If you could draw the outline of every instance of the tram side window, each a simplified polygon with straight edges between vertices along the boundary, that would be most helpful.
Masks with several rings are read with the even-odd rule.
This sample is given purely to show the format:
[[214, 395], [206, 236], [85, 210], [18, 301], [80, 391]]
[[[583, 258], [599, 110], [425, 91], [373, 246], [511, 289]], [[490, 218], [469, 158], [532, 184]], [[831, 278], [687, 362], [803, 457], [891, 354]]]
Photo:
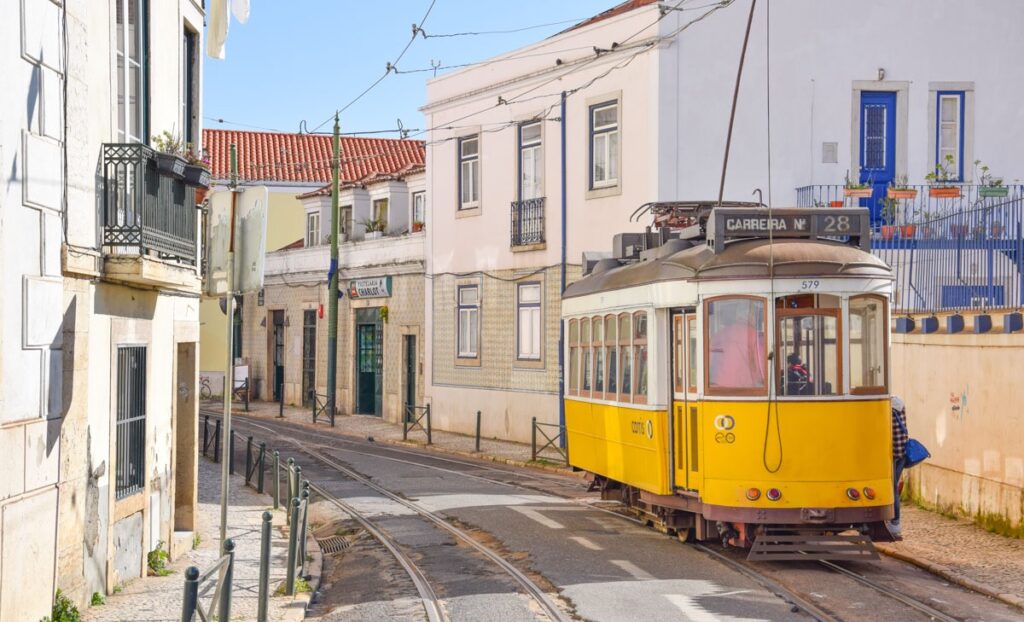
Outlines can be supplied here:
[[607, 384], [606, 388], [608, 399], [615, 400], [617, 397], [617, 364], [616, 348], [617, 341], [616, 337], [617, 333], [617, 317], [610, 315], [605, 317], [605, 345], [607, 372]]
[[591, 361], [590, 330], [591, 326], [589, 317], [581, 319], [581, 340], [582, 370], [582, 380], [581, 391], [589, 397], [591, 389]]
[[838, 318], [835, 312], [824, 310], [803, 312], [777, 310], [778, 317], [777, 336], [778, 349], [777, 353], [779, 394], [789, 396], [814, 396], [835, 394], [839, 388], [839, 337], [837, 328]]
[[696, 317], [691, 316], [687, 320], [687, 330], [688, 350], [687, 363], [688, 367], [687, 372], [687, 388], [690, 393], [697, 393], [697, 352], [698, 338], [696, 322]]
[[648, 375], [647, 316], [646, 312], [636, 312], [634, 316], [633, 329], [633, 344], [635, 359], [635, 370], [634, 403], [645, 403], [648, 389]]
[[888, 305], [883, 297], [871, 295], [850, 297], [849, 306], [850, 379], [851, 394], [884, 394], [887, 390], [887, 362], [886, 333]]
[[569, 353], [569, 392], [572, 396], [578, 394], [579, 384], [579, 321], [574, 319], [569, 321], [569, 342], [570, 346]]
[[726, 395], [760, 395], [766, 393], [767, 385], [765, 303], [764, 299], [749, 297], [721, 297], [707, 301], [705, 321], [707, 334], [705, 368], [706, 390], [709, 394]]
[[592, 324], [593, 336], [594, 368], [594, 382], [593, 380], [594, 397], [602, 398], [604, 390], [604, 349], [603, 345], [604, 335], [604, 323], [602, 317], [595, 317]]
[[632, 332], [630, 315], [624, 313], [619, 315], [619, 358], [622, 367], [619, 397], [619, 401], [624, 402], [632, 402], [632, 357], [631, 340]]

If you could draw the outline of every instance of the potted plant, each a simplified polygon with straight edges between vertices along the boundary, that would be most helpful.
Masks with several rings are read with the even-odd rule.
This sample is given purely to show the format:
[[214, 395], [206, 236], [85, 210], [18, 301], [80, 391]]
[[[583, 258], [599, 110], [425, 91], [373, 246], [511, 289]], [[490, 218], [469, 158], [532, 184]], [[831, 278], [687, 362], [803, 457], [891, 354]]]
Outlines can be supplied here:
[[893, 199], [914, 199], [917, 195], [917, 189], [909, 187], [907, 175], [903, 175], [893, 180], [887, 190], [887, 197]]
[[983, 164], [980, 160], [975, 160], [974, 164], [979, 185], [978, 193], [980, 198], [1004, 198], [1008, 196], [1009, 188], [1003, 184], [1003, 179], [993, 176], [990, 171], [988, 166]]
[[931, 185], [929, 189], [929, 195], [934, 198], [959, 198], [961, 195], [961, 190], [959, 186], [949, 185], [958, 179], [955, 159], [952, 154], [947, 154], [944, 159], [936, 164], [935, 170], [927, 174], [925, 178]]
[[184, 155], [187, 162], [184, 171], [183, 177], [186, 184], [200, 188], [205, 189], [209, 187], [211, 179], [209, 158], [205, 153], [201, 156], [193, 152], [190, 143], [187, 147]]
[[156, 166], [158, 170], [179, 179], [183, 177], [187, 162], [184, 157], [185, 147], [180, 138], [173, 135], [167, 130], [152, 139], [152, 146], [155, 151]]
[[933, 239], [936, 235], [936, 230], [933, 224], [938, 215], [936, 212], [924, 211], [922, 215], [922, 220], [919, 229], [919, 239]]
[[898, 202], [896, 199], [886, 198], [882, 200], [881, 218], [884, 224], [880, 228], [881, 235], [883, 240], [890, 240], [894, 238], [898, 227], [893, 223], [896, 221]]
[[844, 196], [854, 198], [868, 198], [872, 196], [873, 189], [870, 183], [856, 183], [851, 180], [849, 176], [849, 171], [847, 171], [844, 186]]
[[383, 221], [379, 219], [367, 219], [360, 222], [365, 228], [365, 234], [364, 239], [369, 240], [382, 238], [385, 229], [385, 225]]
[[1002, 222], [995, 221], [990, 224], [991, 237], [995, 239], [1001, 237], [1004, 230]]
[[412, 232], [419, 232], [423, 230], [424, 228], [424, 223], [421, 221], [416, 220], [412, 224]]

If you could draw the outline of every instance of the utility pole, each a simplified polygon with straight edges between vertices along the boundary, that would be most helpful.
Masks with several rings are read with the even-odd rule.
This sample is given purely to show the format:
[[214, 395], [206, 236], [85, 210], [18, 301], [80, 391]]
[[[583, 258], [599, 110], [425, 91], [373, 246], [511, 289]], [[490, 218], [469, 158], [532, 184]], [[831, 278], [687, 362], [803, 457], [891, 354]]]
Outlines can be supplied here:
[[336, 410], [338, 303], [339, 293], [339, 222], [340, 218], [339, 201], [340, 153], [340, 132], [339, 115], [336, 111], [333, 136], [331, 226], [332, 231], [331, 240], [330, 277], [328, 287], [328, 336], [327, 369], [327, 397], [331, 426], [334, 427]]
[[227, 260], [227, 297], [226, 301], [227, 327], [227, 367], [225, 371], [224, 394], [223, 432], [221, 440], [222, 446], [222, 468], [220, 527], [221, 553], [225, 554], [224, 545], [227, 541], [226, 527], [229, 496], [229, 466], [231, 462], [230, 452], [232, 431], [231, 424], [231, 408], [234, 385], [234, 359], [233, 355], [234, 343], [234, 271], [235, 224], [238, 189], [237, 160], [237, 145], [230, 144], [230, 179], [231, 205], [229, 225], [229, 240]]

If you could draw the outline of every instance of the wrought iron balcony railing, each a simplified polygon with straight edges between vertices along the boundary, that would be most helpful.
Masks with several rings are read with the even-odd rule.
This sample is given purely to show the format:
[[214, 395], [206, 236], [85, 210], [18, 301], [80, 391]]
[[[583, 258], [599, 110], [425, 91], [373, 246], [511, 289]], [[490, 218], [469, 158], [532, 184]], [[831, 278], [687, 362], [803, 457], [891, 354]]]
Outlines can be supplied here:
[[939, 218], [982, 208], [995, 208], [1024, 198], [1024, 185], [986, 186], [974, 184], [948, 183], [938, 183], [928, 185], [916, 184], [898, 188], [887, 188], [875, 192], [871, 188], [848, 189], [842, 184], [828, 184], [810, 185], [797, 188], [797, 206], [802, 207], [869, 207], [876, 223], [883, 221], [889, 224], [900, 224]]
[[168, 259], [195, 266], [197, 258], [197, 213], [194, 188], [178, 178], [157, 169], [155, 151], [142, 144], [118, 144], [103, 145], [102, 175], [104, 184], [99, 216], [104, 250], [110, 254], [152, 256], [162, 259]]
[[511, 202], [511, 247], [518, 247], [545, 243], [545, 197]]

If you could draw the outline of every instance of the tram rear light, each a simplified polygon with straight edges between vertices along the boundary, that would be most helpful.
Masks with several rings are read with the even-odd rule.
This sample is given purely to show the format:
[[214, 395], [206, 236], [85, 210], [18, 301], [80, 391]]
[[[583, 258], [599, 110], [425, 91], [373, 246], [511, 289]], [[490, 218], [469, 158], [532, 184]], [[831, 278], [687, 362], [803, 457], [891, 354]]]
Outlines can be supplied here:
[[767, 498], [772, 501], [777, 501], [781, 498], [782, 494], [780, 490], [776, 488], [769, 488], [766, 493]]
[[863, 490], [864, 497], [869, 500], [874, 500], [876, 495], [874, 489], [870, 487], [865, 487]]
[[846, 491], [847, 496], [851, 500], [856, 501], [860, 499], [860, 492], [855, 488], [850, 487]]
[[747, 499], [751, 501], [755, 501], [759, 499], [761, 495], [761, 491], [757, 488], [752, 487], [746, 491], [746, 495]]

